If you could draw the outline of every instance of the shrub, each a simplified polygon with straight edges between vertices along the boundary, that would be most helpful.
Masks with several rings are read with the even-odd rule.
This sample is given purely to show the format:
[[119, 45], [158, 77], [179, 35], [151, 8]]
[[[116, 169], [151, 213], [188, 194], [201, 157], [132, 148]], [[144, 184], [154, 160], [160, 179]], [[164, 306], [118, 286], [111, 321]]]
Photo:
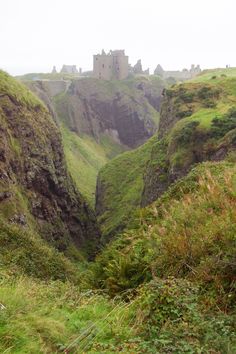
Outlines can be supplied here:
[[231, 130], [235, 129], [236, 127], [236, 107], [232, 107], [225, 116], [221, 118], [217, 118], [217, 117], [212, 120], [211, 128], [210, 133], [211, 137], [217, 138], [221, 138], [222, 137]]

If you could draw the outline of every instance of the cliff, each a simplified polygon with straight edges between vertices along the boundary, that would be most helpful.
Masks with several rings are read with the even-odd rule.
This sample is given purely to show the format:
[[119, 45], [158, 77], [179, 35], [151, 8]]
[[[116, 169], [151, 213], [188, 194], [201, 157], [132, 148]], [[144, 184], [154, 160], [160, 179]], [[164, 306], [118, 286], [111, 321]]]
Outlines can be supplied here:
[[[160, 197], [172, 183], [186, 175], [194, 165], [206, 161], [219, 161], [234, 154], [236, 146], [236, 96], [235, 92], [236, 78], [221, 77], [204, 81], [200, 76], [200, 82], [189, 82], [184, 84], [176, 85], [169, 89], [164, 90], [163, 94], [158, 134], [152, 138], [142, 146], [132, 151], [127, 162], [124, 155], [119, 156], [104, 167], [99, 174], [97, 186], [96, 203], [96, 212], [105, 238], [109, 238], [129, 225], [133, 224], [133, 216], [138, 212], [139, 208], [148, 205]], [[128, 198], [132, 193], [132, 199]]]
[[75, 186], [67, 170], [60, 132], [45, 106], [26, 88], [1, 70], [0, 75], [0, 120], [1, 124], [0, 131], [0, 213], [1, 217], [7, 224], [16, 225], [25, 230], [40, 234], [42, 238], [59, 250], [69, 254], [76, 254], [76, 250], [87, 250], [92, 255], [96, 248], [99, 240], [99, 232], [94, 215]]
[[165, 84], [162, 80], [154, 77], [141, 77], [120, 81], [106, 81], [89, 78], [69, 80], [55, 80], [27, 81], [28, 87], [42, 99], [52, 114], [54, 119], [61, 129], [67, 164], [73, 179], [88, 201], [93, 205], [97, 174], [101, 167], [112, 158], [123, 151], [140, 145], [155, 133], [159, 122], [159, 117], [161, 94]]

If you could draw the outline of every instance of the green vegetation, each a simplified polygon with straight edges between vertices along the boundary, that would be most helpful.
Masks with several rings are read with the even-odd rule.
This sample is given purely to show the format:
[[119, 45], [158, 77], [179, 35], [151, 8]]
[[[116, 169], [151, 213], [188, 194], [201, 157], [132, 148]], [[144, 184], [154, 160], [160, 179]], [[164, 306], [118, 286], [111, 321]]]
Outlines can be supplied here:
[[23, 81], [42, 80], [72, 80], [80, 77], [80, 75], [78, 74], [59, 73], [28, 73], [28, 74], [17, 76], [16, 77], [18, 80]]
[[43, 279], [59, 279], [63, 280], [70, 279], [74, 281], [76, 280], [76, 269], [70, 262], [70, 261], [52, 247], [49, 246], [46, 242], [41, 239], [39, 235], [21, 227], [13, 224], [9, 224], [0, 220], [0, 246], [1, 250], [0, 261], [1, 266], [7, 267], [9, 271], [20, 274], [23, 273], [35, 277]]
[[13, 79], [13, 78], [6, 73], [4, 71], [0, 70], [0, 96], [8, 96], [10, 97], [17, 102], [31, 109], [45, 109], [45, 107], [41, 101], [28, 89], [22, 84]]
[[141, 147], [110, 162], [100, 171], [99, 178], [101, 191], [98, 196], [97, 212], [104, 237], [107, 238], [124, 229], [130, 222], [133, 226], [132, 218], [140, 204], [145, 205], [151, 202], [163, 193], [174, 180], [186, 174], [194, 164], [206, 160], [223, 146], [228, 152], [233, 144], [236, 132], [235, 118], [236, 96], [234, 92], [236, 85], [236, 78], [221, 77], [220, 82], [208, 82], [204, 83], [190, 82], [174, 86], [165, 90], [166, 98], [162, 106], [160, 128], [163, 136], [160, 140], [154, 137]]
[[80, 136], [70, 130], [63, 124], [61, 124], [61, 128], [64, 150], [68, 168], [71, 175], [79, 190], [92, 207], [94, 205], [97, 175], [99, 170], [109, 161], [111, 157], [120, 153], [124, 150], [121, 145], [115, 143], [110, 137], [105, 135], [100, 139], [100, 143], [98, 143], [91, 137], [87, 135]]
[[98, 193], [101, 193], [101, 200], [99, 205], [97, 205], [99, 216], [98, 220], [101, 224], [104, 240], [106, 240], [110, 237], [124, 228], [129, 220], [131, 219], [140, 205], [143, 186], [143, 178], [145, 167], [150, 155], [152, 145], [156, 138], [155, 136], [146, 143], [140, 147], [132, 151], [126, 152], [114, 159], [112, 161], [102, 168], [99, 174], [98, 189]]
[[[101, 169], [98, 184], [102, 197], [99, 204], [104, 242], [112, 235], [117, 236], [103, 247], [94, 262], [77, 266], [45, 243], [38, 235], [36, 226], [31, 220], [29, 226], [18, 226], [12, 222], [0, 220], [0, 352], [5, 353], [123, 353], [230, 354], [236, 352], [236, 263], [236, 167], [235, 144], [236, 140], [235, 79], [223, 78], [222, 84], [212, 84], [187, 83], [169, 90], [167, 94], [173, 112], [190, 112], [186, 114], [173, 115], [177, 120], [165, 120], [165, 131], [161, 139], [154, 137], [136, 150], [123, 153]], [[113, 151], [108, 138], [103, 136], [99, 146], [87, 136], [79, 137], [62, 125], [67, 162], [76, 181], [76, 168], [84, 168], [83, 182], [89, 181], [88, 197], [92, 186], [89, 175], [101, 166]], [[29, 216], [29, 208], [25, 191], [13, 185], [10, 192], [14, 197], [14, 202], [9, 198], [0, 202], [1, 214], [5, 220], [16, 210]], [[161, 196], [145, 208], [139, 209], [143, 194], [148, 184], [151, 190], [160, 188]], [[16, 139], [10, 136], [10, 145], [17, 157], [22, 149]], [[199, 162], [214, 157], [215, 152], [222, 162]], [[125, 226], [127, 230], [118, 235]], [[177, 180], [170, 179], [177, 175]]]
[[218, 69], [211, 69], [202, 71], [198, 76], [191, 80], [192, 81], [199, 82], [203, 82], [211, 80], [221, 80], [225, 78], [225, 77], [234, 78], [236, 77], [236, 68], [220, 68]]
[[[128, 149], [125, 145], [119, 143], [107, 133], [101, 133], [97, 125], [103, 121], [103, 117], [100, 117], [96, 123], [88, 123], [82, 115], [79, 97], [74, 96], [67, 93], [56, 95], [53, 100], [60, 122], [65, 154], [69, 171], [78, 188], [91, 206], [94, 206], [95, 198], [96, 181], [98, 173], [102, 166], [106, 164], [109, 160]], [[138, 113], [140, 117], [151, 119], [157, 127], [159, 123], [159, 112], [157, 112], [144, 96], [143, 89], [145, 88], [154, 96], [159, 97], [165, 84], [162, 80], [156, 77], [145, 77], [141, 77], [118, 81], [111, 81], [99, 80], [92, 78], [83, 79], [83, 85], [79, 86], [79, 89], [89, 100], [90, 96], [95, 96], [97, 100], [108, 107], [113, 104], [114, 98], [118, 95], [120, 96], [121, 104], [126, 106], [131, 110]], [[82, 125], [92, 124], [93, 133], [91, 135], [75, 132], [83, 130]], [[70, 104], [76, 113], [71, 114]], [[90, 112], [91, 117], [94, 115]], [[94, 114], [98, 114], [95, 110]], [[93, 135], [96, 135], [96, 139]]]
[[[236, 168], [234, 162], [202, 163], [186, 177], [175, 184], [157, 202], [141, 211], [137, 229], [130, 230], [109, 245], [89, 268], [80, 274], [80, 287], [71, 282], [51, 281], [46, 283], [42, 281], [25, 277], [14, 277], [11, 271], [1, 267], [0, 288], [1, 309], [0, 324], [0, 352], [19, 353], [63, 352], [74, 353], [191, 353], [234, 353], [236, 348], [235, 319], [235, 242]], [[96, 290], [86, 290], [92, 287]]]

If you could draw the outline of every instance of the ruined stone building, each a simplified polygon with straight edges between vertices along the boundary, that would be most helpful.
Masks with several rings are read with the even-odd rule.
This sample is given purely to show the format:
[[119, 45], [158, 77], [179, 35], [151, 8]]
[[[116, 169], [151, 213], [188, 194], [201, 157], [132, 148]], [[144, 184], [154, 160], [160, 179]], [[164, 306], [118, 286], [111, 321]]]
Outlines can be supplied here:
[[125, 51], [123, 50], [118, 50], [110, 51], [107, 55], [103, 49], [101, 53], [101, 54], [94, 55], [93, 58], [93, 76], [99, 79], [108, 80], [121, 80], [127, 78], [128, 74], [128, 70], [129, 66], [128, 61], [128, 56], [125, 55]]
[[130, 67], [130, 73], [136, 74], [140, 74], [149, 75], [149, 68], [145, 70], [143, 70], [142, 65], [141, 59], [139, 59], [136, 64], [132, 67]]
[[201, 71], [201, 69], [199, 65], [196, 66], [192, 64], [190, 70], [186, 69], [184, 69], [181, 71], [166, 71], [162, 68], [160, 64], [158, 64], [154, 72], [155, 75], [159, 75], [160, 76], [164, 79], [171, 78], [171, 77], [178, 80], [187, 80], [192, 78], [199, 74]]
[[73, 74], [78, 74], [78, 69], [77, 71], [76, 65], [63, 65], [63, 66], [60, 72], [62, 73]]

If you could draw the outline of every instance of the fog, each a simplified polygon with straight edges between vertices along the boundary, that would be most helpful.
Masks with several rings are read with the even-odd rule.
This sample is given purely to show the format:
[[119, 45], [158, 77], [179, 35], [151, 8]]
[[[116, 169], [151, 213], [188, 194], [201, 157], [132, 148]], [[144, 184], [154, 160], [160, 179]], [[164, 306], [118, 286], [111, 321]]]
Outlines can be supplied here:
[[54, 64], [59, 70], [63, 64], [74, 64], [86, 70], [92, 69], [92, 56], [102, 50], [108, 51], [112, 49], [125, 49], [132, 66], [138, 59], [142, 59], [143, 68], [154, 70], [159, 62], [165, 70], [188, 68], [192, 64], [200, 64], [202, 68], [224, 67], [227, 65], [236, 66], [236, 48], [235, 43], [236, 23], [235, 19], [236, 7], [236, 0], [165, 0], [161, 1], [157, 0], [66, 0], [1, 0], [0, 25], [0, 67], [13, 75], [21, 74], [29, 72], [50, 72]]

